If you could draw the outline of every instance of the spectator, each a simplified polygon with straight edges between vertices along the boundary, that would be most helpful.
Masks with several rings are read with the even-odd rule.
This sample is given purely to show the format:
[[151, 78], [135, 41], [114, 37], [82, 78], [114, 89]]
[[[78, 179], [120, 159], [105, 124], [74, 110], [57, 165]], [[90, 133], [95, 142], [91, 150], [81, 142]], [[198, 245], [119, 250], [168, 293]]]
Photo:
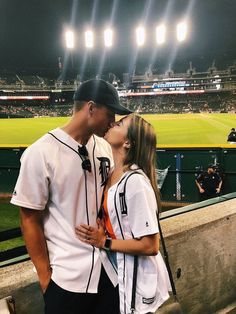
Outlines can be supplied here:
[[206, 172], [201, 173], [197, 178], [195, 181], [198, 188], [201, 196], [201, 200], [205, 200], [211, 198], [218, 197], [221, 190], [222, 182], [222, 180], [220, 176], [216, 171], [217, 168], [216, 165], [209, 165]]
[[236, 144], [236, 133], [235, 128], [232, 128], [231, 131], [228, 136], [227, 141], [231, 143], [229, 144]]

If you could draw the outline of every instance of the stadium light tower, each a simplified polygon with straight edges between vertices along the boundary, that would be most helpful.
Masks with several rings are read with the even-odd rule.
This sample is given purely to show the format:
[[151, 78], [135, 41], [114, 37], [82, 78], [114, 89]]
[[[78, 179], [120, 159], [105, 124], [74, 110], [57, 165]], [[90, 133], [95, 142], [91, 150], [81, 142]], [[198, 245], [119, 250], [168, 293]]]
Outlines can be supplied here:
[[182, 22], [178, 24], [177, 25], [176, 30], [177, 40], [180, 42], [184, 41], [186, 39], [187, 35], [187, 24], [186, 22]]
[[113, 31], [110, 29], [106, 29], [104, 32], [104, 41], [105, 47], [112, 47], [113, 43]]
[[74, 47], [74, 32], [70, 30], [69, 30], [65, 32], [66, 48], [71, 49], [75, 48]]
[[145, 31], [143, 27], [141, 26], [140, 26], [136, 28], [136, 41], [138, 46], [143, 46], [145, 42]]
[[166, 26], [163, 24], [156, 27], [156, 40], [157, 44], [161, 45], [162, 44], [165, 42], [166, 36]]
[[85, 34], [85, 44], [86, 48], [93, 48], [94, 46], [94, 35], [92, 31], [90, 30], [88, 31], [86, 31]]

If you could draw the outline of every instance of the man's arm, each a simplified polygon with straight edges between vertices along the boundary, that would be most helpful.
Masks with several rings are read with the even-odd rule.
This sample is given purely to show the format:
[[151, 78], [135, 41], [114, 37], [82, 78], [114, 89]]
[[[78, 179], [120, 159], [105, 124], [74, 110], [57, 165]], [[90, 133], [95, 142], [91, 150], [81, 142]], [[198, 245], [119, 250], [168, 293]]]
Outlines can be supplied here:
[[201, 186], [200, 184], [196, 179], [195, 181], [200, 193], [204, 193], [205, 191]]
[[43, 292], [45, 292], [51, 277], [51, 271], [46, 242], [43, 230], [42, 220], [43, 216], [43, 211], [24, 208], [20, 207], [21, 228], [27, 249], [32, 261], [36, 268], [38, 275], [41, 287]]
[[216, 192], [219, 193], [220, 193], [222, 184], [222, 180], [220, 177], [220, 181], [218, 187], [216, 188]]

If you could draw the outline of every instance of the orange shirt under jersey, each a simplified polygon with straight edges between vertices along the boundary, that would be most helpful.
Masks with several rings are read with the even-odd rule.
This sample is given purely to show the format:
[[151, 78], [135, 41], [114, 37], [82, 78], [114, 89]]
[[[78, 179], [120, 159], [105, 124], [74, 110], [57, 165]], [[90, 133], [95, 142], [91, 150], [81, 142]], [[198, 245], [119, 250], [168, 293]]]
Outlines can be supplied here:
[[110, 221], [110, 218], [109, 217], [107, 203], [108, 195], [107, 191], [104, 191], [103, 207], [104, 211], [104, 222], [106, 230], [110, 238], [115, 239], [116, 239], [116, 237], [113, 230], [112, 225]]

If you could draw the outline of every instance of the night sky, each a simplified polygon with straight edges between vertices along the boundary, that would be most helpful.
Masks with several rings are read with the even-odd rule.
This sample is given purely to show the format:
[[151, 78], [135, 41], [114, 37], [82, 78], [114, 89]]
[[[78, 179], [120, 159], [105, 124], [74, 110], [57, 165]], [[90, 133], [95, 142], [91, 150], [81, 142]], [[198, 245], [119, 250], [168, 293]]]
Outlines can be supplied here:
[[[81, 69], [91, 67], [95, 72], [102, 68], [103, 60], [105, 70], [109, 69], [115, 73], [131, 72], [136, 65], [136, 73], [143, 71], [151, 64], [157, 72], [162, 73], [171, 66], [175, 72], [186, 71], [189, 66], [189, 61], [192, 61], [194, 67], [199, 71], [208, 69], [214, 60], [217, 68], [222, 68], [233, 63], [236, 58], [236, 0], [99, 0], [1, 0], [0, 5], [0, 71], [6, 70], [13, 71], [24, 71], [30, 73], [53, 72], [58, 66], [58, 57], [62, 58], [64, 66], [73, 67], [73, 72], [80, 73]], [[188, 39], [182, 45], [176, 42], [174, 31], [176, 23], [184, 17], [189, 22], [190, 28]], [[163, 47], [158, 48], [154, 41], [154, 27], [161, 21], [165, 21], [168, 29], [167, 42]], [[111, 50], [105, 54], [102, 42], [102, 32], [106, 25], [111, 25], [115, 31], [115, 43]], [[67, 27], [72, 27], [76, 33], [76, 46], [72, 54], [68, 56], [63, 39], [63, 33]], [[146, 29], [147, 42], [143, 48], [137, 50], [134, 37], [135, 28], [142, 22]], [[90, 25], [95, 33], [95, 46], [89, 56], [84, 46], [84, 30]]]

